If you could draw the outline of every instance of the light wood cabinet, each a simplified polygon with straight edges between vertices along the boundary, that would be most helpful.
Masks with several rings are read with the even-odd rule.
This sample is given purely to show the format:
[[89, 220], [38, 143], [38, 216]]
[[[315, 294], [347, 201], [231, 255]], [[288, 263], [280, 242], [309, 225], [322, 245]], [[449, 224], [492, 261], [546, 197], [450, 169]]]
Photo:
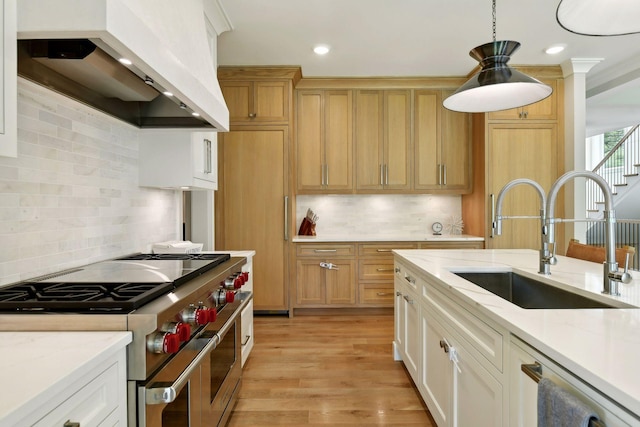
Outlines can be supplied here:
[[0, 30], [3, 36], [0, 46], [0, 50], [2, 54], [1, 66], [0, 89], [1, 98], [0, 101], [0, 156], [17, 157], [17, 55], [16, 34], [17, 21], [16, 0], [6, 0], [1, 3], [0, 8]]
[[410, 176], [411, 166], [411, 134], [410, 130], [411, 114], [411, 107], [410, 90], [357, 90], [355, 105], [355, 139], [356, 161], [356, 187], [358, 191], [367, 190], [409, 190], [411, 186]]
[[550, 96], [543, 100], [523, 107], [493, 112], [488, 113], [488, 120], [557, 120], [557, 90], [558, 86], [556, 80], [552, 79], [541, 79], [542, 82], [552, 87], [553, 92]]
[[334, 307], [345, 306], [353, 306], [356, 302], [356, 262], [353, 257], [354, 245], [313, 245], [311, 246], [298, 246], [298, 258], [296, 262], [296, 305], [302, 307], [318, 307], [329, 306]]
[[223, 95], [229, 109], [230, 123], [243, 124], [256, 124], [267, 123], [286, 124], [289, 119], [289, 92], [288, 81], [267, 81], [221, 81], [220, 84]]
[[285, 203], [288, 192], [288, 127], [282, 126], [253, 128], [249, 127], [222, 134], [219, 147], [220, 158], [225, 160], [219, 162], [221, 186], [216, 195], [216, 249], [221, 250], [256, 250], [253, 260], [254, 311], [288, 311], [288, 293], [286, 283], [288, 264], [287, 225], [285, 221], [288, 215]]
[[472, 186], [471, 177], [471, 160], [470, 155], [471, 149], [470, 114], [455, 112], [445, 109], [442, 105], [442, 99], [446, 98], [450, 92], [446, 91], [416, 90], [414, 96], [414, 158], [415, 162], [413, 184], [415, 190], [425, 190], [461, 193], [470, 191]]
[[[495, 204], [499, 191], [510, 181], [520, 178], [530, 178], [540, 183], [546, 192], [557, 178], [564, 172], [563, 83], [560, 67], [551, 67], [540, 72], [546, 72], [544, 80], [554, 88], [553, 94], [544, 100], [523, 108], [529, 111], [527, 118], [521, 119], [513, 115], [514, 110], [484, 114], [474, 114], [473, 119], [473, 146], [472, 152], [474, 189], [472, 193], [462, 196], [462, 214], [466, 232], [471, 234], [485, 236], [485, 248], [525, 248], [538, 250], [540, 246], [541, 225], [539, 219], [508, 219], [503, 221], [503, 230], [500, 236], [494, 235], [491, 224], [495, 210]], [[538, 194], [531, 186], [520, 185], [511, 189], [505, 198], [502, 212], [503, 216], [539, 216], [541, 204]], [[564, 213], [561, 194], [557, 206], [557, 215], [561, 217]], [[562, 242], [563, 227], [558, 230], [557, 242]], [[563, 253], [563, 248], [558, 247], [558, 253]]]
[[351, 192], [353, 188], [353, 124], [352, 113], [353, 109], [352, 90], [317, 90], [315, 91], [297, 91], [296, 126], [297, 137], [296, 152], [296, 187], [299, 193], [320, 191], [325, 192]]

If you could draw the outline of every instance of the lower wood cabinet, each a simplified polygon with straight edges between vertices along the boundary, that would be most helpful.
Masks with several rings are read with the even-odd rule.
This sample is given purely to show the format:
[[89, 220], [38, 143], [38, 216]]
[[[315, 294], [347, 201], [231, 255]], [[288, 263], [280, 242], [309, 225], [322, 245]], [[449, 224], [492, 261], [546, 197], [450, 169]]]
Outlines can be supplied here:
[[442, 242], [406, 242], [314, 243], [296, 243], [296, 247], [295, 268], [292, 281], [296, 282], [295, 294], [291, 296], [292, 308], [354, 307], [389, 308], [394, 307], [394, 265], [392, 249], [459, 249], [463, 248], [478, 249], [483, 247], [483, 241], [468, 241], [462, 242], [444, 241]]

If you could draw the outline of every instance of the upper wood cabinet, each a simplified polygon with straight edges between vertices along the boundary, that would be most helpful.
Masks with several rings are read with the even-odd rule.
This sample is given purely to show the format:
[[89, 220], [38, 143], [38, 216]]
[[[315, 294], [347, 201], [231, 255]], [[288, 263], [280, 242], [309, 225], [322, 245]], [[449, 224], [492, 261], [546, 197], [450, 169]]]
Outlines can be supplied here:
[[311, 90], [297, 92], [296, 128], [297, 136], [296, 166], [297, 188], [299, 192], [312, 191], [351, 192], [353, 188], [353, 127], [352, 113], [353, 109], [352, 90]]
[[218, 78], [223, 95], [229, 111], [230, 123], [234, 125], [259, 124], [288, 124], [292, 117], [290, 105], [294, 85], [301, 77], [300, 68], [294, 67], [218, 67]]
[[556, 93], [557, 89], [557, 85], [556, 80], [549, 79], [540, 81], [552, 87], [553, 92], [550, 96], [538, 102], [522, 107], [488, 113], [488, 120], [557, 120], [557, 97]]
[[427, 90], [416, 90], [414, 97], [414, 142], [415, 148], [414, 189], [421, 190], [443, 191], [461, 193], [471, 190], [471, 167], [470, 152], [471, 148], [470, 119], [469, 114], [450, 111], [442, 106], [442, 100], [451, 92]]
[[411, 186], [410, 178], [411, 122], [411, 99], [409, 90], [357, 90], [355, 105], [356, 190], [409, 190]]

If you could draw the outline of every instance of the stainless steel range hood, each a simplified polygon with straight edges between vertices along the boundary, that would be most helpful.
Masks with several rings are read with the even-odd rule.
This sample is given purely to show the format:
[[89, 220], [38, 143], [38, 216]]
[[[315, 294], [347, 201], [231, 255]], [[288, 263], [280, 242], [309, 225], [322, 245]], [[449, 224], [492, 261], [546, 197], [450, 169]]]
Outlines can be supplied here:
[[[228, 130], [228, 111], [218, 84], [212, 56], [211, 42], [201, 2], [186, 2], [176, 9], [174, 3], [162, 1], [149, 8], [148, 0], [53, 0], [45, 2], [38, 0], [20, 0], [18, 10], [18, 74], [23, 77], [141, 128], [172, 128]], [[125, 66], [118, 61], [122, 57], [130, 59], [132, 63]], [[162, 92], [170, 92], [173, 96], [166, 96]]]

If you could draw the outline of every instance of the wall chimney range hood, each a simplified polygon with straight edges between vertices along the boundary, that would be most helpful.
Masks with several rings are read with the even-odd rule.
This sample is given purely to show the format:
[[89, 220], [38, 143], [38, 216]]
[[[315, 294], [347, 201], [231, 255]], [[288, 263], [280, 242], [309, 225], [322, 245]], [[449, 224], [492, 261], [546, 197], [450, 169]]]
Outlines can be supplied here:
[[[106, 113], [140, 128], [174, 128], [229, 131], [229, 114], [216, 77], [215, 62], [215, 38], [212, 46], [201, 1], [181, 2], [179, 8], [171, 0], [53, 0], [45, 2], [37, 0], [21, 0], [18, 9], [18, 75]], [[130, 60], [132, 64], [124, 65], [118, 60], [123, 57]]]

